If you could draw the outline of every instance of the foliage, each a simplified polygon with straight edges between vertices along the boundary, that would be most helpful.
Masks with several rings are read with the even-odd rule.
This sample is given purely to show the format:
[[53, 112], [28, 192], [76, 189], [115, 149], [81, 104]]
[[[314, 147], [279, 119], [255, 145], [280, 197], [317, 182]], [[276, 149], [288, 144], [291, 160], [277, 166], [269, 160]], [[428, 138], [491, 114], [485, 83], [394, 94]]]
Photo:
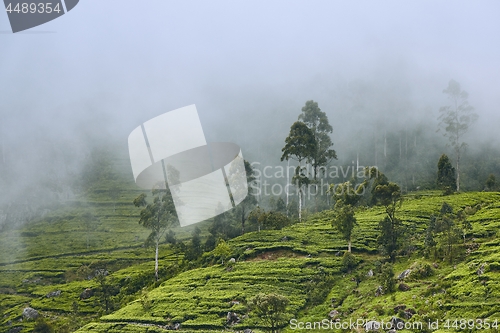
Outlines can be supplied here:
[[318, 107], [318, 103], [312, 100], [308, 100], [302, 109], [302, 113], [299, 117], [299, 120], [305, 123], [312, 132], [316, 143], [316, 148], [311, 154], [311, 161], [313, 169], [313, 178], [316, 180], [321, 168], [327, 164], [330, 160], [337, 158], [336, 152], [331, 148], [333, 144], [329, 135], [333, 130], [329, 123], [327, 115]]
[[281, 161], [290, 159], [291, 158], [297, 160], [300, 164], [296, 167], [294, 176], [292, 180], [299, 190], [299, 220], [301, 220], [302, 201], [303, 187], [308, 185], [310, 182], [309, 176], [306, 169], [302, 167], [301, 162], [304, 160], [312, 160], [317, 149], [317, 143], [313, 132], [304, 122], [296, 121], [291, 127], [289, 135], [285, 140], [285, 145], [282, 149]]
[[454, 150], [456, 159], [456, 192], [460, 191], [460, 165], [461, 155], [467, 144], [462, 141], [463, 135], [467, 133], [470, 126], [477, 120], [478, 116], [474, 111], [474, 108], [467, 102], [468, 93], [462, 90], [460, 84], [454, 80], [450, 80], [447, 88], [443, 91], [447, 96], [451, 104], [446, 106], [443, 106], [439, 109], [440, 115], [438, 119], [440, 121], [439, 126], [446, 131], [442, 134], [448, 138], [450, 144]]
[[224, 260], [231, 254], [231, 249], [227, 243], [222, 239], [219, 239], [217, 245], [213, 251], [213, 253], [214, 255], [222, 260], [222, 264], [224, 264]]
[[[160, 241], [168, 229], [175, 225], [178, 221], [176, 211], [170, 190], [166, 182], [165, 182], [163, 190], [160, 185], [152, 190], [153, 199], [151, 203], [146, 202], [146, 194], [141, 193], [133, 202], [136, 207], [143, 207], [140, 214], [139, 224], [151, 230], [151, 232], [146, 242], [147, 245], [155, 245], [155, 277], [158, 281], [158, 249]], [[178, 171], [168, 168], [167, 168], [170, 179], [174, 180], [178, 178]]]
[[255, 171], [249, 162], [245, 160], [244, 165], [247, 183], [247, 195], [244, 200], [235, 207], [234, 212], [236, 219], [240, 221], [241, 225], [241, 234], [245, 234], [245, 224], [247, 220], [249, 214], [253, 208], [257, 203], [257, 201], [254, 192], [253, 194], [254, 189], [253, 185], [255, 184], [256, 176]]
[[[427, 231], [427, 239], [428, 237], [427, 245], [431, 247], [439, 246], [439, 248], [435, 249], [434, 255], [437, 256], [439, 251], [443, 254], [439, 257], [448, 258], [449, 262], [452, 263], [454, 256], [454, 246], [460, 238], [460, 237], [463, 232], [464, 241], [465, 243], [466, 231], [470, 229], [470, 225], [467, 220], [465, 213], [461, 210], [455, 214], [451, 205], [445, 202], [444, 201], [438, 215], [432, 215], [430, 218], [429, 225]], [[436, 236], [437, 241], [433, 241]], [[459, 227], [462, 226], [462, 231]]]
[[396, 281], [394, 277], [394, 273], [393, 266], [392, 264], [387, 262], [383, 264], [381, 268], [381, 272], [379, 276], [379, 280], [383, 288], [385, 293], [391, 293], [395, 291], [396, 285]]
[[32, 332], [35, 333], [53, 333], [54, 331], [53, 327], [43, 319], [38, 319], [36, 322], [36, 323]]
[[455, 170], [452, 165], [447, 155], [443, 154], [440, 158], [438, 162], [438, 168], [437, 181], [436, 181], [438, 188], [443, 190], [445, 195], [451, 194], [456, 186], [456, 181]]
[[332, 225], [341, 233], [343, 238], [348, 242], [348, 252], [351, 253], [351, 242], [352, 232], [354, 227], [357, 223], [356, 219], [354, 215], [354, 210], [352, 206], [343, 202], [344, 201], [339, 200], [335, 205], [335, 217], [333, 221], [332, 220]]
[[498, 189], [498, 188], [495, 175], [494, 174], [490, 174], [487, 179], [485, 185], [485, 189], [489, 191], [494, 191]]
[[345, 252], [342, 258], [342, 271], [347, 272], [351, 270], [356, 267], [358, 263], [358, 258], [357, 260], [356, 256], [349, 252]]
[[288, 318], [286, 317], [286, 313], [287, 307], [290, 302], [285, 296], [274, 293], [268, 294], [259, 293], [251, 299], [250, 304], [251, 309], [255, 312], [258, 317], [267, 325], [269, 330], [271, 333], [278, 332], [279, 327], [286, 323]]
[[393, 263], [396, 258], [396, 252], [400, 247], [401, 237], [403, 234], [403, 227], [401, 219], [396, 217], [396, 212], [401, 206], [403, 201], [403, 197], [399, 186], [395, 183], [388, 181], [387, 177], [380, 172], [375, 177], [375, 184], [372, 193], [372, 198], [374, 202], [385, 207], [386, 217], [379, 222], [380, 234], [378, 238], [379, 243], [390, 258]]

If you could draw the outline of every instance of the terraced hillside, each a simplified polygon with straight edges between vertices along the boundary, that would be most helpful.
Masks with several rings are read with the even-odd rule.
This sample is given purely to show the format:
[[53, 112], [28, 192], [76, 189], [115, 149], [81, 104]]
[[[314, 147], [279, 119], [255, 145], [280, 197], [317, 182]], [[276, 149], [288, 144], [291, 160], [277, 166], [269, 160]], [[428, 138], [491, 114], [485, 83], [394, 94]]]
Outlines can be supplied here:
[[[229, 242], [236, 263], [227, 265], [215, 265], [194, 269], [179, 274], [149, 292], [146, 298], [135, 300], [119, 310], [81, 328], [78, 332], [163, 332], [179, 323], [181, 331], [188, 332], [242, 331], [247, 328], [257, 332], [267, 329], [248, 307], [250, 299], [258, 293], [276, 292], [290, 298], [287, 316], [293, 324], [286, 325], [283, 331], [322, 331], [318, 325], [327, 325], [335, 331], [332, 318], [342, 323], [374, 320], [380, 323], [387, 323], [394, 317], [404, 321], [408, 332], [484, 331], [486, 326], [492, 331], [500, 317], [500, 262], [498, 232], [500, 224], [500, 193], [466, 193], [444, 197], [437, 193], [424, 192], [408, 195], [399, 214], [407, 225], [413, 228], [408, 234], [403, 256], [394, 265], [396, 276], [409, 269], [411, 274], [397, 282], [405, 286], [395, 292], [376, 296], [380, 276], [379, 267], [384, 258], [377, 254], [377, 226], [384, 213], [381, 208], [362, 209], [356, 213], [359, 224], [354, 231], [353, 250], [358, 262], [355, 269], [343, 270], [341, 252], [346, 245], [331, 227], [331, 213], [325, 212], [313, 215], [306, 221], [282, 229], [248, 233]], [[455, 208], [476, 207], [477, 212], [469, 217], [472, 227], [463, 255], [452, 263], [422, 256], [424, 232], [430, 215], [438, 212], [444, 200]], [[228, 321], [227, 312], [236, 313], [241, 320], [237, 323]], [[343, 331], [362, 331], [361, 326], [349, 326]], [[307, 325], [318, 328], [312, 330]]]

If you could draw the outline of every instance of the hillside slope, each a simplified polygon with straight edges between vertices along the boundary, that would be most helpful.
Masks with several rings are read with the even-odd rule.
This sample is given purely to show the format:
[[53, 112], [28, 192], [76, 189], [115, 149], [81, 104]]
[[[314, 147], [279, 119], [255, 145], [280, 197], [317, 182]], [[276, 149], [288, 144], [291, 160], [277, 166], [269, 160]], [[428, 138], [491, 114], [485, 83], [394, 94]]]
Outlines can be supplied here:
[[[465, 193], [444, 197], [437, 192], [408, 195], [399, 214], [405, 223], [414, 227], [407, 239], [406, 255], [399, 258], [394, 267], [396, 275], [408, 269], [414, 272], [402, 281], [409, 289], [375, 297], [375, 291], [380, 284], [377, 271], [383, 258], [377, 252], [377, 225], [384, 212], [378, 207], [358, 211], [356, 215], [359, 223], [354, 232], [353, 251], [360, 262], [354, 270], [342, 272], [340, 252], [346, 246], [332, 228], [330, 213], [324, 212], [312, 216], [306, 221], [282, 229], [248, 233], [229, 242], [237, 262], [233, 265], [218, 265], [187, 271], [165, 282], [148, 294], [150, 301], [145, 307], [139, 299], [109, 315], [101, 317], [100, 322], [88, 324], [77, 332], [164, 332], [166, 328], [180, 322], [182, 331], [199, 332], [219, 331], [223, 329], [240, 330], [247, 328], [257, 331], [265, 328], [248, 308], [248, 301], [259, 292], [274, 292], [287, 296], [290, 300], [288, 317], [305, 325], [335, 316], [342, 323], [373, 320], [386, 323], [394, 316], [403, 319], [411, 332], [425, 332], [429, 322], [440, 321], [426, 331], [450, 331], [471, 327], [482, 331], [487, 324], [494, 325], [500, 318], [500, 262], [498, 232], [500, 224], [500, 193]], [[430, 215], [436, 214], [444, 201], [450, 203], [455, 209], [475, 206], [480, 209], [469, 218], [473, 227], [468, 243], [469, 249], [460, 260], [450, 263], [422, 257], [424, 231]], [[227, 323], [227, 312], [236, 312], [242, 321], [234, 325]], [[284, 331], [302, 331], [296, 326], [288, 326]], [[479, 322], [467, 321], [488, 319], [480, 329]], [[361, 280], [357, 286], [356, 279]]]

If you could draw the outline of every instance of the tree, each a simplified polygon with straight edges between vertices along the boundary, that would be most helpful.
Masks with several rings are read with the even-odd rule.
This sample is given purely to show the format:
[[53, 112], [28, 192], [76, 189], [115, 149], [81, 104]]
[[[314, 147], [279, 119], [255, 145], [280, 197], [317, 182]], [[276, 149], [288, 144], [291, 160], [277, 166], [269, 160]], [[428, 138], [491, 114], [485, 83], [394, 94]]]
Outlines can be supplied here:
[[[429, 246], [436, 246], [437, 244], [441, 244], [445, 257], [448, 257], [450, 263], [453, 263], [453, 247], [462, 234], [464, 238], [464, 243], [467, 230], [470, 230], [471, 227], [466, 218], [465, 213], [466, 212], [460, 211], [456, 214], [453, 213], [453, 207], [444, 201], [441, 207], [439, 214], [431, 216], [427, 232], [437, 237], [438, 242], [434, 241], [427, 244]], [[461, 230], [457, 224], [457, 220], [461, 222]], [[429, 240], [432, 237], [428, 236]]]
[[118, 182], [113, 180], [109, 182], [108, 193], [113, 202], [113, 212], [117, 211], [116, 210], [116, 204], [120, 194], [120, 189], [119, 184]]
[[190, 248], [186, 251], [185, 256], [186, 260], [196, 260], [202, 253], [201, 240], [200, 236], [201, 232], [201, 229], [197, 226], [196, 225], [192, 232], [191, 244]]
[[315, 152], [317, 148], [317, 144], [313, 133], [304, 122], [296, 121], [291, 127], [289, 135], [285, 140], [285, 145], [282, 151], [283, 153], [280, 161], [292, 159], [296, 160], [300, 163], [295, 170], [295, 174], [293, 178], [293, 181], [299, 189], [299, 220], [301, 220], [302, 197], [303, 193], [303, 186], [308, 185], [310, 181], [306, 169], [302, 167], [302, 161], [304, 160], [313, 158]]
[[222, 264], [224, 264], [224, 260], [231, 254], [231, 249], [223, 239], [219, 239], [217, 245], [213, 251], [213, 253], [214, 255], [222, 260]]
[[387, 179], [382, 173], [378, 173], [376, 181], [377, 185], [373, 188], [372, 197], [375, 203], [385, 207], [386, 217], [378, 223], [381, 232], [378, 238], [378, 242], [384, 249], [390, 257], [391, 261], [395, 263], [396, 252], [399, 248], [400, 238], [403, 232], [403, 228], [401, 220], [396, 217], [397, 210], [401, 207], [403, 200], [400, 188], [396, 183], [390, 182]]
[[113, 309], [112, 296], [116, 295], [119, 291], [117, 287], [108, 281], [108, 274], [106, 269], [99, 269], [95, 277], [98, 284], [97, 296], [98, 296], [102, 306], [106, 313]]
[[337, 159], [336, 151], [331, 148], [333, 144], [329, 135], [333, 131], [332, 127], [329, 123], [327, 115], [318, 107], [318, 103], [312, 100], [308, 100], [302, 110], [302, 114], [297, 118], [301, 121], [306, 124], [313, 134], [316, 142], [315, 150], [311, 151], [311, 161], [313, 169], [313, 179], [316, 180], [321, 166], [324, 166], [333, 159]]
[[497, 189], [496, 178], [493, 174], [490, 174], [485, 184], [486, 190], [491, 191], [493, 191]]
[[[146, 201], [147, 195], [143, 193], [138, 196], [133, 202], [136, 207], [144, 207], [140, 213], [140, 217], [139, 224], [151, 230], [151, 232], [146, 241], [146, 245], [155, 245], [155, 278], [158, 282], [158, 260], [159, 244], [161, 239], [168, 229], [178, 223], [178, 220], [171, 192], [166, 182], [164, 190], [157, 187], [152, 190], [153, 201], [149, 203]], [[175, 170], [168, 169], [170, 177], [175, 177], [176, 173]]]
[[393, 264], [387, 262], [382, 265], [381, 269], [380, 278], [379, 278], [383, 288], [386, 293], [390, 293], [395, 291], [396, 280], [394, 278]]
[[440, 158], [438, 162], [438, 166], [437, 181], [436, 181], [438, 188], [444, 190], [445, 194], [451, 194], [452, 190], [456, 185], [455, 169], [453, 167], [447, 155], [443, 154]]
[[267, 212], [258, 207], [252, 211], [249, 216], [249, 220], [253, 223], [258, 225], [258, 229], [260, 233], [261, 226], [266, 226], [272, 229], [278, 230], [281, 229], [290, 223], [289, 218], [283, 213], [275, 211], [271, 211]]
[[38, 319], [37, 319], [36, 323], [32, 331], [34, 333], [53, 333], [54, 331], [53, 327], [42, 319], [40, 318]]
[[277, 333], [279, 328], [287, 322], [286, 311], [289, 301], [286, 297], [275, 293], [267, 294], [260, 293], [252, 298], [250, 302], [250, 307], [263, 322], [268, 326], [271, 333]]
[[351, 253], [351, 243], [352, 231], [354, 227], [357, 223], [356, 219], [354, 215], [354, 210], [352, 206], [348, 204], [346, 204], [342, 201], [338, 201], [335, 205], [335, 217], [333, 221], [332, 220], [332, 225], [341, 233], [344, 240], [348, 242], [348, 252]]
[[256, 205], [257, 201], [253, 192], [253, 186], [250, 186], [256, 181], [255, 172], [253, 168], [249, 162], [245, 160], [244, 163], [245, 171], [248, 187], [248, 192], [245, 198], [240, 204], [236, 206], [234, 211], [237, 218], [241, 224], [241, 234], [245, 234], [245, 222], [247, 221], [248, 215], [255, 205]]
[[90, 212], [86, 212], [81, 215], [81, 218], [85, 227], [86, 233], [86, 246], [88, 250], [90, 246], [90, 232], [95, 230], [96, 226], [96, 222], [99, 222], [99, 220], [95, 215]]
[[460, 192], [460, 167], [461, 155], [467, 144], [462, 141], [464, 136], [468, 131], [470, 126], [477, 120], [478, 116], [474, 111], [474, 108], [467, 102], [468, 93], [462, 90], [460, 84], [453, 80], [449, 81], [448, 88], [443, 91], [447, 96], [451, 104], [446, 106], [442, 106], [439, 110], [440, 114], [438, 120], [440, 120], [439, 126], [445, 130], [444, 136], [448, 138], [450, 144], [454, 150], [456, 161], [456, 191]]

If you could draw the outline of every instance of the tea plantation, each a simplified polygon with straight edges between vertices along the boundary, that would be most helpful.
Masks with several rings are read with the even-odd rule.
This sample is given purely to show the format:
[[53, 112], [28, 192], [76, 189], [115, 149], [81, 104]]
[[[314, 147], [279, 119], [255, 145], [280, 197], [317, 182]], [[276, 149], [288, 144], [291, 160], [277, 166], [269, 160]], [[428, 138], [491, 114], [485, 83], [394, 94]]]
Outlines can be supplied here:
[[[381, 324], [396, 320], [403, 322], [400, 332], [470, 332], [497, 331], [496, 324], [500, 319], [500, 192], [476, 192], [442, 196], [440, 192], [418, 192], [407, 194], [398, 215], [407, 228], [404, 241], [393, 268], [397, 280], [395, 292], [377, 292], [381, 283], [382, 267], [387, 258], [380, 253], [377, 242], [379, 222], [386, 212], [380, 207], [358, 208], [352, 242], [354, 261], [346, 266], [343, 255], [348, 245], [331, 225], [332, 211], [310, 214], [304, 221], [292, 224], [280, 230], [265, 230], [250, 232], [227, 241], [231, 252], [224, 264], [213, 252], [206, 252], [196, 263], [182, 264], [183, 253], [164, 243], [160, 249], [160, 282], [153, 283], [153, 250], [141, 246], [149, 233], [138, 224], [138, 211], [129, 203], [138, 192], [129, 192], [121, 197], [118, 206], [99, 199], [85, 206], [77, 201], [73, 205], [57, 208], [30, 226], [1, 232], [1, 253], [7, 253], [0, 260], [0, 332], [31, 332], [40, 320], [22, 318], [23, 309], [30, 306], [57, 332], [166, 332], [175, 328], [182, 332], [242, 332], [247, 329], [257, 332], [267, 331], [267, 326], [252, 310], [250, 300], [259, 293], [277, 293], [290, 299], [285, 314], [288, 321], [281, 329], [285, 332], [364, 332], [368, 326], [340, 326], [347, 323], [374, 321]], [[428, 252], [424, 243], [429, 217], [436, 214], [445, 200], [456, 210], [470, 207], [468, 219], [472, 226], [465, 239], [454, 244], [456, 256], [450, 261]], [[104, 285], [114, 290], [109, 300], [112, 304], [106, 313], [103, 297], [82, 295], [87, 288], [91, 290]], [[98, 219], [93, 229], [86, 229], [79, 218], [84, 210], [92, 210]], [[180, 240], [188, 240], [192, 229], [176, 230]], [[202, 235], [206, 234], [207, 222], [201, 224]], [[98, 279], [98, 273], [105, 270], [105, 278]], [[228, 319], [228, 313], [234, 314], [239, 320]], [[60, 291], [58, 296], [50, 296], [54, 291]], [[391, 329], [385, 327], [378, 330], [386, 332]], [[91, 240], [87, 248], [87, 233]]]

